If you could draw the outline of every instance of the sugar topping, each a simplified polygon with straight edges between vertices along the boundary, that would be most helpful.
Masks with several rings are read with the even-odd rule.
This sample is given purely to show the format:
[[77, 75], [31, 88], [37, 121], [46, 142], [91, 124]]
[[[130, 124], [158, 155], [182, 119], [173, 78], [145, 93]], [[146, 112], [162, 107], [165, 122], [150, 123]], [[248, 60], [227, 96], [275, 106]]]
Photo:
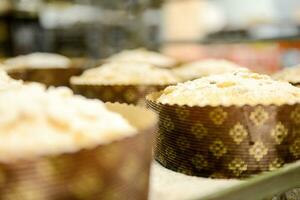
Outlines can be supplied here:
[[1, 70], [0, 71], [0, 92], [4, 90], [6, 90], [16, 88], [21, 86], [22, 85], [22, 81], [18, 81], [10, 78], [6, 73], [5, 71]]
[[179, 80], [170, 70], [153, 67], [151, 64], [134, 62], [113, 62], [111, 63], [107, 63], [102, 66], [85, 71], [82, 75], [78, 77], [74, 77], [71, 79], [71, 83], [79, 84], [83, 83], [84, 84], [166, 84], [177, 83]]
[[288, 83], [273, 80], [269, 77], [270, 76], [247, 72], [237, 72], [233, 73], [228, 73], [220, 75], [214, 75], [190, 81], [184, 83], [180, 83], [175, 86], [170, 86], [165, 89], [156, 101], [165, 104], [176, 104], [181, 105], [200, 106], [213, 105], [211, 106], [226, 105], [252, 105], [263, 104], [267, 105], [272, 104], [280, 105], [280, 104], [300, 102], [300, 88], [295, 87]]
[[100, 144], [106, 143], [136, 134], [136, 129], [132, 126], [119, 114], [109, 111], [101, 101], [97, 100], [88, 100], [80, 96], [74, 96], [70, 90], [64, 87], [55, 89], [51, 88], [47, 90], [40, 84], [29, 84], [14, 90], [7, 91], [0, 94], [0, 161], [5, 162], [14, 159], [26, 158], [33, 156], [59, 154], [67, 152], [73, 152], [85, 148], [92, 148]]
[[232, 62], [225, 60], [219, 59], [206, 59], [208, 60], [203, 60], [190, 63], [184, 65], [180, 67], [174, 69], [174, 73], [180, 77], [184, 80], [190, 80], [210, 75], [213, 75], [225, 73], [239, 71], [249, 71], [248, 69], [240, 66]]
[[17, 69], [22, 68], [66, 68], [70, 67], [71, 63], [70, 59], [64, 56], [58, 54], [48, 53], [33, 53], [31, 54], [18, 56], [13, 58], [10, 58], [4, 61], [4, 65], [7, 65], [6, 69], [9, 70]]
[[176, 65], [176, 61], [173, 59], [169, 57], [162, 54], [144, 49], [142, 48], [138, 48], [140, 49], [126, 50], [125, 50], [108, 58], [109, 62], [110, 61], [116, 62], [114, 61], [123, 62], [129, 62], [127, 61], [134, 62], [148, 63], [158, 67], [171, 67], [175, 65]]
[[288, 81], [286, 82], [295, 83], [300, 83], [300, 65], [298, 65], [296, 66], [287, 68], [274, 74], [272, 77], [277, 80]]

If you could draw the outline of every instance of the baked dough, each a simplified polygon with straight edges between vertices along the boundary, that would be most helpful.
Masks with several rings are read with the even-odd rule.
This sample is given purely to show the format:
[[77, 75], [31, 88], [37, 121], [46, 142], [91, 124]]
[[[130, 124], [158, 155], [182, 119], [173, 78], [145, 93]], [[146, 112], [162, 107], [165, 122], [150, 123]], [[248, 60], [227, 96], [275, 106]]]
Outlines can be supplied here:
[[274, 79], [279, 80], [286, 81], [292, 83], [300, 83], [300, 65], [298, 65], [296, 66], [287, 68], [280, 71], [276, 73], [272, 76]]
[[192, 80], [198, 78], [200, 78], [206, 76], [219, 74], [238, 71], [249, 71], [248, 69], [229, 61], [220, 59], [221, 60], [215, 59], [208, 59], [206, 60], [198, 61], [186, 64], [173, 70], [175, 74], [183, 80]]
[[141, 48], [137, 49], [129, 50], [125, 50], [112, 56], [108, 58], [108, 61], [117, 62], [135, 62], [148, 63], [153, 65], [157, 67], [172, 67], [176, 65], [177, 64], [176, 60], [164, 55], [157, 52], [151, 51]]
[[153, 67], [152, 65], [147, 63], [129, 62], [113, 62], [111, 63], [107, 63], [102, 66], [85, 71], [81, 76], [71, 78], [71, 83], [74, 84], [120, 84], [124, 85], [137, 84], [173, 84], [179, 82], [179, 80], [170, 70]]
[[37, 84], [29, 84], [13, 90], [10, 90], [0, 93], [0, 161], [3, 162], [34, 156], [59, 154], [67, 152], [72, 152], [87, 148], [92, 148], [100, 144], [108, 143], [137, 133], [136, 128], [132, 126], [120, 115], [108, 110], [102, 102], [98, 100], [88, 100], [83, 97], [73, 95], [72, 91], [63, 87], [55, 89], [51, 88], [47, 90], [43, 85]]
[[172, 104], [196, 106], [203, 106], [210, 105], [214, 106], [223, 105], [243, 105], [247, 104], [252, 105], [263, 104], [267, 105], [272, 104], [280, 105], [280, 104], [300, 102], [300, 88], [295, 87], [286, 82], [276, 81], [272, 79], [268, 76], [255, 73], [245, 72], [237, 72], [233, 73], [228, 73], [220, 75], [214, 75], [190, 81], [184, 83], [180, 83], [175, 86], [168, 86], [157, 99], [157, 102], [165, 104]]
[[5, 71], [1, 70], [0, 71], [0, 91], [14, 89], [12, 88], [17, 88], [21, 86], [22, 86], [22, 81], [18, 81], [13, 79], [9, 77]]
[[58, 54], [48, 53], [31, 53], [33, 54], [23, 55], [11, 58], [5, 60], [3, 64], [7, 67], [4, 68], [7, 70], [19, 69], [28, 68], [67, 68], [71, 66], [71, 60], [68, 58], [64, 56]]

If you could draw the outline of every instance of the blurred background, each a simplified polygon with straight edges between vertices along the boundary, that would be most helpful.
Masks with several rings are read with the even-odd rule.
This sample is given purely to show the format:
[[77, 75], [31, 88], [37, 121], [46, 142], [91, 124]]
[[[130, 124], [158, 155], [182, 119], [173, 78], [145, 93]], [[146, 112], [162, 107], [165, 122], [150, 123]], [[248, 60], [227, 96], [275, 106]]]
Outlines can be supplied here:
[[142, 47], [152, 50], [159, 50], [184, 62], [208, 58], [225, 58], [246, 66], [258, 72], [271, 73], [283, 67], [287, 67], [300, 63], [300, 0], [261, 0], [257, 1], [251, 0], [0, 0], [0, 57], [8, 57], [35, 52], [55, 52], [71, 57], [87, 57], [91, 59], [104, 58], [121, 50]]

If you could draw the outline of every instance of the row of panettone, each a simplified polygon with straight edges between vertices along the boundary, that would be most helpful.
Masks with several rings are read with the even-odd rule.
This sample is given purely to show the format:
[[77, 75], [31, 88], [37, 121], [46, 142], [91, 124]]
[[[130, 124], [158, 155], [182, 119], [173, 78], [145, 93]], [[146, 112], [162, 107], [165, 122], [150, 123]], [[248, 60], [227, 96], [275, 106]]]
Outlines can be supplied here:
[[[35, 53], [8, 59], [3, 62], [2, 68], [6, 70], [12, 77], [26, 81], [35, 81], [43, 83], [49, 86], [71, 86], [76, 93], [92, 98], [98, 98], [104, 101], [140, 104], [143, 102], [145, 95], [151, 92], [160, 90], [170, 85], [210, 75], [220, 74], [228, 72], [234, 72], [238, 71], [245, 72], [249, 71], [248, 69], [231, 62], [224, 60], [210, 60], [198, 61], [181, 65], [173, 59], [158, 53], [145, 50], [146, 49], [136, 49], [134, 50], [126, 50], [101, 61], [103, 64], [98, 67], [86, 70], [86, 62], [82, 59], [71, 59], [61, 55], [46, 53]], [[296, 85], [297, 81], [297, 68], [291, 68], [273, 76], [276, 78], [289, 81]]]
[[[75, 78], [71, 82], [75, 84], [82, 84], [85, 82], [93, 84], [104, 85], [167, 85], [190, 80], [210, 75], [220, 74], [228, 72], [243, 71], [248, 71], [248, 69], [231, 62], [224, 60], [217, 60], [209, 59], [180, 65], [176, 60], [158, 53], [145, 50], [146, 49], [136, 49], [132, 50], [126, 50], [100, 61], [104, 64], [91, 70], [87, 70], [82, 76]], [[48, 53], [32, 53], [34, 54], [25, 55], [7, 59], [0, 66], [10, 74], [26, 81], [36, 81], [41, 82], [47, 85], [69, 85], [71, 76], [79, 76], [87, 66], [87, 62], [83, 59], [72, 59], [58, 54]], [[294, 83], [299, 82], [297, 74], [300, 67], [293, 67], [274, 75], [274, 78]]]
[[[147, 105], [159, 115], [159, 128], [155, 136], [155, 143], [154, 148], [155, 158], [160, 164], [169, 169], [190, 175], [217, 178], [242, 178], [262, 172], [276, 169], [287, 163], [293, 162], [300, 158], [300, 134], [299, 130], [300, 120], [300, 89], [286, 82], [276, 81], [266, 75], [262, 75], [250, 72], [246, 69], [229, 62], [209, 60], [204, 62], [198, 62], [175, 68], [175, 61], [159, 54], [142, 50], [124, 51], [105, 60], [105, 64], [100, 67], [87, 70], [80, 76], [71, 77], [71, 84], [74, 91], [87, 97], [98, 98], [104, 101], [111, 101], [131, 103], [138, 103], [144, 100], [147, 93], [163, 89], [148, 95], [146, 99]], [[93, 184], [110, 186], [107, 181], [112, 178], [115, 192], [110, 192], [110, 195], [123, 195], [120, 191], [125, 191], [126, 195], [145, 195], [147, 190], [151, 145], [149, 141], [151, 134], [138, 134], [140, 139], [126, 145], [124, 141], [117, 143], [123, 147], [106, 147], [110, 150], [101, 150], [105, 155], [91, 156], [95, 159], [103, 158], [97, 166], [93, 166], [94, 161], [84, 156], [78, 158], [72, 154], [63, 161], [63, 166], [69, 166], [68, 159], [81, 166], [81, 158], [92, 166], [84, 166], [91, 170], [88, 175], [84, 176], [84, 168], [67, 168], [66, 181], [72, 182], [74, 170], [83, 176], [82, 184], [75, 184], [74, 189], [83, 192], [78, 192], [82, 199], [87, 199], [93, 194], [106, 195], [108, 188], [100, 189]], [[89, 138], [85, 136], [85, 129], [91, 130], [91, 136], [95, 136], [93, 130], [102, 130], [100, 126], [95, 127], [74, 117], [78, 115], [88, 120], [95, 121], [99, 116], [89, 116], [98, 110], [91, 106], [83, 106], [78, 110], [64, 110], [75, 105], [68, 101], [65, 106], [61, 105], [49, 96], [44, 99], [52, 99], [53, 103], [46, 103], [42, 105], [48, 105], [54, 110], [48, 111], [56, 117], [47, 117], [48, 122], [56, 126], [55, 130], [74, 132], [79, 143], [89, 144]], [[155, 117], [150, 113], [142, 109], [139, 113], [134, 113], [139, 109], [134, 107], [108, 104], [114, 111], [125, 110], [125, 116], [134, 120], [135, 125], [143, 125], [154, 126]], [[30, 112], [35, 110], [37, 102], [25, 99], [35, 95], [27, 90], [16, 102], [27, 102], [20, 105], [21, 110], [27, 103], [33, 106], [24, 109]], [[63, 187], [62, 195], [75, 195], [69, 187]], [[14, 127], [18, 122], [8, 123], [5, 127]], [[50, 170], [53, 176], [53, 169], [47, 163], [46, 168]], [[114, 119], [102, 123], [115, 124]], [[93, 155], [93, 150], [83, 155]], [[136, 184], [129, 184], [124, 180], [129, 180]], [[43, 89], [43, 93], [54, 93]], [[98, 167], [104, 162], [108, 166]], [[4, 64], [9, 67], [9, 59]], [[48, 106], [41, 106], [40, 109], [46, 109]], [[67, 93], [60, 90], [64, 97]], [[54, 144], [59, 145], [55, 140], [51, 140]], [[178, 83], [190, 79], [196, 80]], [[54, 79], [60, 77], [58, 72]], [[112, 172], [118, 174], [113, 178]], [[124, 166], [119, 166], [122, 161]], [[177, 83], [177, 85], [165, 87]], [[123, 167], [126, 172], [122, 173]], [[46, 77], [50, 74], [44, 73]], [[203, 78], [198, 77], [209, 75]], [[81, 115], [81, 111], [86, 113]], [[57, 182], [51, 186], [56, 186]], [[34, 147], [31, 151], [35, 152]]]
[[220, 60], [208, 60], [185, 65], [178, 67], [178, 63], [173, 59], [158, 53], [145, 50], [146, 49], [137, 49], [124, 51], [101, 61], [103, 64], [98, 67], [86, 70], [79, 76], [85, 67], [85, 63], [74, 59], [70, 59], [61, 55], [45, 53], [35, 53], [4, 60], [2, 68], [6, 70], [12, 77], [26, 81], [35, 81], [43, 83], [49, 86], [71, 85], [75, 92], [91, 98], [99, 98], [104, 101], [121, 102], [138, 104], [142, 102], [146, 94], [155, 91], [165, 88], [166, 86], [212, 74], [236, 71], [246, 71], [248, 70], [228, 61]]

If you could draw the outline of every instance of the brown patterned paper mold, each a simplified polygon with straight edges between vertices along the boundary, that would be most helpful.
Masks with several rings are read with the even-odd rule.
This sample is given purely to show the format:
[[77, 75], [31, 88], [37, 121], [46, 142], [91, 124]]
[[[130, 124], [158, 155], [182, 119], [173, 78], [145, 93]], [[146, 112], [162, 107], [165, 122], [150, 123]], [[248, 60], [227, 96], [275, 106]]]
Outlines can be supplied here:
[[300, 158], [300, 104], [295, 105], [269, 106], [262, 105], [252, 106], [206, 106], [202, 107], [198, 106], [190, 106], [166, 105], [155, 102], [154, 96], [159, 93], [153, 94], [148, 96], [147, 105], [159, 114], [159, 130], [156, 136], [155, 153], [155, 159], [167, 168], [187, 174], [192, 175], [217, 178], [243, 178], [261, 172], [274, 170], [286, 163], [292, 162]]
[[99, 85], [79, 84], [73, 83], [72, 82], [71, 87], [73, 89], [74, 93], [82, 95], [88, 98], [94, 98], [99, 99], [105, 102], [115, 102], [132, 104], [139, 105], [144, 105], [145, 103], [145, 96], [150, 93], [164, 89], [168, 85]]
[[[151, 143], [156, 121], [156, 116], [151, 112], [141, 108], [125, 105], [107, 103], [109, 110], [119, 113], [140, 130], [138, 134], [131, 136], [102, 145], [92, 149], [81, 150], [74, 153], [68, 153], [55, 156], [45, 156], [28, 160], [21, 160], [9, 163], [0, 163], [0, 199], [7, 200], [53, 200], [72, 199], [76, 200], [89, 199], [105, 199], [109, 200], [114, 199], [138, 199], [142, 200], [147, 199], [148, 193], [149, 172], [151, 161]], [[135, 116], [141, 115], [146, 117], [138, 121]]]
[[8, 71], [8, 73], [12, 78], [25, 81], [32, 82], [39, 82], [44, 84], [47, 86], [69, 86], [69, 81], [70, 77], [77, 75], [79, 75], [83, 72], [83, 68], [77, 67], [72, 67], [68, 68], [57, 68], [37, 69], [19, 69]]

